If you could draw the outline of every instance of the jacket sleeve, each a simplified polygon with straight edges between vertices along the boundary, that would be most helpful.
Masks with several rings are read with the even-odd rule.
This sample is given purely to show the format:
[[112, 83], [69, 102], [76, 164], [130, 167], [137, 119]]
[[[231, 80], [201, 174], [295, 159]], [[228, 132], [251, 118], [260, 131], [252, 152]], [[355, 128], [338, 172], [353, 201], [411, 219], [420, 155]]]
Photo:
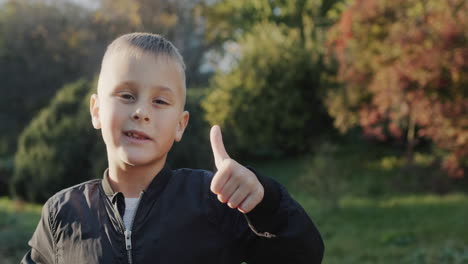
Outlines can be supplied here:
[[318, 264], [322, 262], [324, 251], [324, 244], [320, 234], [316, 227], [303, 208], [292, 198], [284, 187], [273, 179], [261, 175], [252, 168], [247, 167], [255, 173], [264, 188], [264, 197], [261, 203], [244, 217], [251, 231], [247, 239], [246, 255], [245, 260], [248, 264], [265, 263], [297, 263]]
[[50, 207], [50, 200], [43, 205], [41, 218], [32, 237], [29, 242], [30, 250], [26, 253], [21, 262], [23, 264], [37, 263], [41, 263], [53, 264], [55, 259], [54, 255], [54, 241], [52, 233], [51, 224], [51, 213], [49, 209]]

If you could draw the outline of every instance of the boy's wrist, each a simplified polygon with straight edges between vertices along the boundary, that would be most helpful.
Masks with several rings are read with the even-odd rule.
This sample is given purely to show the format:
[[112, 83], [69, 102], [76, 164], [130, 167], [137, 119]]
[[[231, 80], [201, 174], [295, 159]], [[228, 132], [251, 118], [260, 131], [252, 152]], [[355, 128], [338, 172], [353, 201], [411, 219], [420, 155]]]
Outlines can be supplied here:
[[255, 174], [259, 181], [262, 185], [264, 189], [264, 196], [261, 202], [251, 211], [246, 214], [249, 218], [254, 224], [267, 227], [265, 226], [271, 221], [271, 217], [275, 214], [280, 204], [281, 194], [280, 190], [274, 180], [268, 177], [262, 175], [250, 166], [245, 166]]

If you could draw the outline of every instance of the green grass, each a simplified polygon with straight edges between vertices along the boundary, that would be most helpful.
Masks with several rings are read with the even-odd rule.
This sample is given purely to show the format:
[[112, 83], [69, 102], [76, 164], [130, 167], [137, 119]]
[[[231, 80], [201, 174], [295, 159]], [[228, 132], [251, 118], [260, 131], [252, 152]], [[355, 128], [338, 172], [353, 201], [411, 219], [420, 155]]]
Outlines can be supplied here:
[[[320, 202], [311, 200], [305, 196], [296, 197], [319, 227], [326, 245], [325, 263], [416, 263], [416, 257], [425, 259], [417, 263], [468, 263], [468, 230], [465, 225], [468, 218], [468, 196], [461, 194], [452, 194], [447, 196], [425, 195], [410, 195], [377, 199], [348, 197], [341, 200], [341, 206], [339, 210], [324, 210], [320, 206]], [[455, 258], [457, 254], [464, 255], [463, 262], [459, 262], [448, 260], [443, 262], [443, 251], [448, 249], [454, 251], [451, 257]]]
[[[323, 201], [320, 196], [310, 192], [307, 187], [301, 188], [296, 183], [304, 184], [304, 170], [298, 169], [304, 167], [305, 159], [295, 161], [281, 161], [260, 165], [262, 171], [271, 175], [290, 189], [292, 195], [306, 210], [318, 227], [323, 237], [326, 247], [324, 263], [329, 264], [356, 263], [388, 263], [457, 264], [468, 263], [468, 229], [466, 225], [468, 217], [468, 195], [461, 193], [452, 193], [445, 195], [431, 194], [426, 192], [406, 193], [399, 191], [394, 187], [382, 186], [377, 193], [374, 181], [362, 175], [364, 184], [359, 186], [352, 179], [353, 175], [349, 176], [348, 189], [344, 195], [339, 195], [339, 206], [335, 208], [329, 208], [327, 201]], [[391, 175], [375, 175], [381, 180]]]
[[15, 202], [5, 197], [0, 197], [0, 257], [1, 263], [19, 263], [21, 259], [28, 249], [27, 243], [32, 235], [39, 220], [42, 206], [32, 204]]
[[[401, 152], [377, 146], [356, 144], [348, 144], [340, 147], [332, 146], [318, 148], [314, 156], [256, 164], [257, 169], [275, 178], [289, 189], [292, 195], [304, 207], [319, 229], [324, 239], [326, 250], [324, 260], [325, 264], [365, 263], [468, 264], [468, 229], [466, 225], [468, 217], [468, 195], [460, 190], [466, 190], [466, 181], [455, 181], [449, 178], [441, 171], [432, 167], [433, 158], [430, 154], [416, 153], [415, 163], [410, 169], [406, 168]], [[336, 200], [336, 204], [330, 203], [329, 199]]]
[[[468, 198], [466, 192], [466, 181], [453, 181], [441, 172], [431, 167], [432, 155], [417, 153], [415, 165], [408, 171], [401, 170], [404, 165], [400, 152], [376, 146], [356, 144], [349, 144], [338, 147], [319, 148], [314, 156], [278, 160], [253, 164], [259, 171], [275, 178], [289, 189], [293, 197], [299, 201], [311, 217], [321, 232], [326, 247], [324, 264], [406, 263], [425, 264], [468, 264]], [[40, 217], [40, 205], [18, 204], [6, 198], [0, 198], [0, 258], [2, 263], [18, 263], [28, 249], [27, 242], [31, 236]], [[336, 200], [335, 206], [329, 202], [330, 198]]]

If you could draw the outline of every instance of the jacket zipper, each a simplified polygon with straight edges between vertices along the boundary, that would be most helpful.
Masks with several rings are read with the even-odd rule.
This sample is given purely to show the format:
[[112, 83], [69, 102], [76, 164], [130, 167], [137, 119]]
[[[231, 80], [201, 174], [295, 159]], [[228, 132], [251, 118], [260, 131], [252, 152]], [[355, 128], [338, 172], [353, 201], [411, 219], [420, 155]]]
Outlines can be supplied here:
[[132, 243], [131, 239], [133, 226], [134, 220], [137, 213], [140, 202], [144, 192], [140, 192], [139, 200], [138, 201], [136, 207], [135, 212], [133, 215], [129, 226], [130, 228], [128, 229], [125, 227], [124, 235], [125, 239], [125, 243], [127, 252], [128, 260], [129, 264], [133, 264], [132, 255]]

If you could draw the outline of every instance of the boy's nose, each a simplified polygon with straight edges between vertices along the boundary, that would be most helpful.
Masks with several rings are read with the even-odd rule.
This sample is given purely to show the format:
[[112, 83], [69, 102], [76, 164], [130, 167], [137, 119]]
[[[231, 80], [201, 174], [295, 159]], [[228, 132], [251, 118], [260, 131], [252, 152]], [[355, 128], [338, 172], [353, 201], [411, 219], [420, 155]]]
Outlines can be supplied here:
[[139, 108], [133, 113], [132, 118], [132, 119], [136, 120], [140, 120], [141, 119], [147, 122], [149, 121], [149, 119], [148, 115], [142, 112], [140, 108]]

